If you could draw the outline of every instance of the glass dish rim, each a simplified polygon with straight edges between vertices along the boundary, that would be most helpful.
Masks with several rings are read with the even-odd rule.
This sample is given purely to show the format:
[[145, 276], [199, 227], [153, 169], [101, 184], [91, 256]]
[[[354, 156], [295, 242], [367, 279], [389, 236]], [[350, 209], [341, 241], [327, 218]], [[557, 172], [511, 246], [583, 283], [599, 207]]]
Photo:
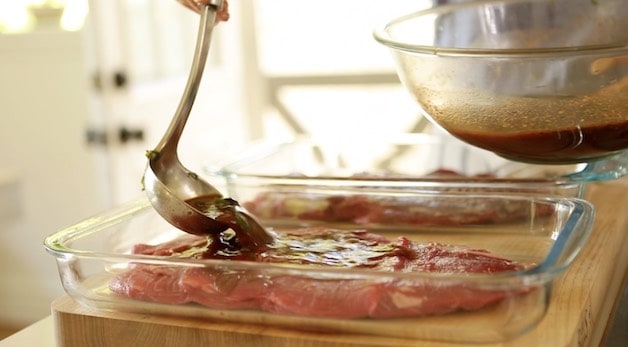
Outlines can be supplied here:
[[[98, 221], [86, 227], [91, 218], [86, 219], [74, 225], [67, 227], [47, 236], [44, 240], [44, 249], [58, 260], [79, 257], [80, 258], [115, 262], [152, 264], [195, 267], [218, 266], [236, 267], [240, 269], [269, 271], [299, 271], [299, 275], [312, 274], [335, 274], [342, 276], [379, 279], [386, 277], [409, 279], [434, 279], [445, 282], [454, 282], [496, 284], [515, 280], [525, 282], [525, 284], [548, 282], [565, 270], [580, 252], [573, 252], [560, 264], [555, 263], [561, 252], [572, 237], [575, 230], [579, 230], [581, 234], [575, 249], [581, 249], [591, 233], [595, 212], [594, 208], [588, 201], [578, 198], [498, 195], [494, 194], [465, 194], [465, 197], [479, 197], [521, 200], [567, 205], [571, 212], [560, 230], [554, 230], [558, 235], [549, 249], [543, 261], [527, 269], [496, 274], [445, 274], [416, 272], [412, 273], [392, 272], [378, 272], [364, 269], [328, 268], [307, 267], [307, 265], [291, 264], [260, 263], [252, 261], [240, 261], [213, 259], [189, 259], [160, 256], [112, 253], [81, 250], [68, 247], [64, 244], [124, 222], [134, 216], [152, 211], [152, 207], [146, 197], [139, 198], [117, 206], [102, 214]], [[460, 194], [437, 194], [441, 196], [456, 196]]]
[[619, 42], [605, 44], [559, 47], [515, 49], [465, 48], [439, 47], [432, 45], [425, 45], [413, 44], [394, 39], [389, 34], [388, 29], [397, 24], [422, 16], [453, 11], [460, 9], [480, 6], [497, 2], [502, 3], [531, 2], [540, 2], [545, 0], [482, 0], [478, 1], [440, 5], [400, 16], [376, 27], [372, 34], [375, 40], [390, 48], [410, 53], [436, 56], [459, 57], [486, 57], [515, 58], [534, 58], [552, 56], [560, 57], [567, 56], [572, 56], [576, 53], [586, 54], [602, 54], [619, 53], [628, 50], [628, 42]]
[[[515, 177], [511, 178], [497, 177], [404, 177], [388, 178], [384, 177], [362, 178], [324, 175], [320, 176], [300, 176], [265, 174], [245, 173], [236, 172], [242, 167], [279, 152], [281, 148], [297, 144], [304, 141], [316, 144], [322, 143], [323, 140], [307, 135], [300, 135], [290, 139], [273, 140], [268, 138], [255, 141], [248, 146], [234, 158], [203, 166], [203, 173], [228, 179], [246, 179], [281, 180], [295, 184], [301, 181], [316, 180], [329, 184], [344, 185], [355, 181], [356, 185], [381, 183], [392, 184], [396, 182], [401, 187], [404, 181], [410, 185], [425, 187], [436, 186], [444, 183], [465, 186], [473, 185], [479, 188], [484, 187], [488, 184], [495, 188], [512, 187], [519, 184], [545, 186], [561, 186], [613, 180], [628, 175], [628, 149], [598, 159], [587, 163], [583, 162], [583, 169], [578, 171], [555, 176], [541, 177]], [[432, 134], [422, 133], [402, 133], [384, 137], [383, 141], [400, 140], [399, 144], [438, 144], [443, 140]], [[475, 150], [482, 150], [471, 145], [462, 143]], [[609, 164], [618, 168], [607, 168]], [[529, 164], [524, 162], [520, 163], [512, 162], [516, 164]], [[502, 158], [510, 163], [509, 159]]]

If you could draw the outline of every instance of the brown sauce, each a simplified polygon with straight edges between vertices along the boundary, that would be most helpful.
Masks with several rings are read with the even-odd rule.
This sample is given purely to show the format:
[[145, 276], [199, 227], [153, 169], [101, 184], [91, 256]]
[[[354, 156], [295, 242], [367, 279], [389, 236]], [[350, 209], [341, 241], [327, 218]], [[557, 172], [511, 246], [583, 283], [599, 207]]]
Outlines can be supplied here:
[[[207, 235], [228, 252], [235, 251], [236, 249], [243, 248], [256, 250], [265, 248], [268, 243], [272, 241], [272, 236], [269, 235], [257, 221], [240, 206], [238, 202], [230, 198], [226, 198], [216, 195], [208, 195], [186, 200], [187, 203], [202, 213], [214, 220], [216, 226], [207, 230]], [[223, 232], [228, 229], [234, 232], [233, 237], [229, 234]]]
[[618, 123], [598, 126], [592, 126], [560, 130], [500, 134], [495, 133], [468, 132], [457, 130], [450, 130], [453, 135], [471, 144], [494, 152], [499, 155], [519, 161], [546, 163], [565, 163], [582, 162], [616, 153], [628, 147], [628, 121]]

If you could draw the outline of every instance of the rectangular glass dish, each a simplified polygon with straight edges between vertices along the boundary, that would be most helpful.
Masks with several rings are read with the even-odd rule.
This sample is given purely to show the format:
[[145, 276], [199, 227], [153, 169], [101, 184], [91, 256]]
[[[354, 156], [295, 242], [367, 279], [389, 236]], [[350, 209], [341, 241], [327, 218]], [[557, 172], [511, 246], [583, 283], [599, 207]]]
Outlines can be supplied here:
[[[430, 193], [393, 189], [374, 190], [337, 187], [319, 187], [317, 194], [329, 196], [358, 196], [402, 202], [404, 208], [412, 207], [412, 200], [420, 204], [420, 213], [435, 217], [432, 222], [383, 224], [361, 220], [357, 223], [346, 222], [328, 222], [323, 225], [339, 231], [360, 229], [395, 241], [402, 236], [413, 242], [470, 248], [462, 253], [473, 256], [483, 250], [523, 266], [512, 271], [471, 273], [416, 271], [383, 271], [365, 267], [336, 266], [326, 267], [303, 264], [265, 263], [249, 261], [217, 259], [189, 259], [164, 255], [134, 254], [137, 244], [157, 245], [179, 239], [188, 235], [171, 226], [158, 215], [145, 198], [132, 201], [52, 234], [44, 242], [47, 251], [55, 257], [63, 286], [69, 295], [82, 305], [98, 309], [234, 322], [324, 332], [381, 336], [412, 340], [431, 340], [455, 342], [492, 342], [510, 339], [533, 329], [543, 317], [549, 305], [552, 284], [576, 257], [591, 231], [595, 211], [589, 203], [578, 198], [518, 196], [475, 193]], [[200, 286], [211, 293], [205, 296], [211, 303], [188, 302], [184, 297], [190, 293], [173, 289], [154, 278], [142, 287], [133, 288], [138, 296], [158, 291], [160, 298], [133, 299], [112, 291], [112, 284], [133, 271], [150, 268], [153, 273], [166, 274], [200, 273], [222, 278], [221, 282]], [[253, 287], [267, 290], [257, 299], [288, 301], [293, 309], [305, 309], [301, 312], [278, 312], [267, 306], [242, 307], [242, 300], [236, 300], [243, 287], [252, 292]], [[503, 220], [458, 219], [460, 210], [442, 207], [471, 205], [477, 214], [486, 209], [505, 208], [514, 215]], [[267, 219], [264, 225], [277, 233], [304, 226], [299, 220]], [[346, 309], [351, 312], [363, 308], [367, 314], [333, 310], [348, 303]], [[432, 201], [428, 206], [419, 202]]]
[[221, 177], [230, 195], [241, 201], [242, 190], [251, 187], [274, 186], [330, 185], [336, 186], [400, 187], [421, 191], [480, 190], [513, 193], [526, 193], [552, 196], [583, 197], [587, 182], [612, 180], [624, 176], [628, 171], [628, 151], [596, 162], [564, 165], [541, 165], [521, 163], [505, 159], [487, 151], [471, 146], [449, 136], [409, 133], [386, 137], [360, 137], [352, 136], [346, 139], [324, 140], [302, 137], [287, 141], [260, 141], [244, 151], [236, 158], [206, 166], [204, 173], [213, 177], [212, 182]]

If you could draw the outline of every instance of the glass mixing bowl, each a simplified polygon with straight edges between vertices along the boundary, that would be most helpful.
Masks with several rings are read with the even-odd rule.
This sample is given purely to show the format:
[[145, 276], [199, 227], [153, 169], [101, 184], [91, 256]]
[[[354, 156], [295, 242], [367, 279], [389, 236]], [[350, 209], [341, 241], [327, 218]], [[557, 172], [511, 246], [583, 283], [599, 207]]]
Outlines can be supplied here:
[[513, 160], [548, 164], [590, 162], [628, 149], [628, 5], [626, 0], [551, 0], [451, 1], [447, 0], [429, 9], [397, 18], [374, 32], [375, 39], [389, 47], [394, 55], [400, 79], [430, 119], [453, 135], [468, 143], [486, 149]]

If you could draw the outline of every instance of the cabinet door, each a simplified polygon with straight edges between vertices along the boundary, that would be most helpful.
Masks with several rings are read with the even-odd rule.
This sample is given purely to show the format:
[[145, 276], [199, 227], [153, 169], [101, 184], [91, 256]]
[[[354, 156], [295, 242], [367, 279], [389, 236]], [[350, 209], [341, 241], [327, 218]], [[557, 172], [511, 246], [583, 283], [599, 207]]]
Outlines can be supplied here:
[[[92, 0], [87, 29], [92, 40], [87, 42], [91, 56], [90, 63], [97, 85], [93, 92], [96, 103], [96, 112], [102, 112], [105, 121], [98, 126], [106, 130], [109, 156], [111, 163], [111, 176], [114, 201], [122, 202], [141, 194], [140, 180], [146, 165], [145, 152], [155, 146], [166, 129], [177, 107], [187, 79], [193, 55], [199, 19], [198, 15], [172, 0], [114, 0], [110, 1]], [[233, 144], [244, 143], [248, 137], [243, 115], [242, 90], [237, 17], [227, 23], [218, 25], [214, 31], [208, 60], [199, 92], [179, 147], [179, 154], [184, 165], [201, 174], [204, 165], [224, 157], [226, 148], [234, 148]]]
[[101, 211], [109, 206], [107, 185], [105, 151], [99, 148], [90, 149], [86, 145], [83, 131], [89, 110], [87, 99], [88, 81], [83, 63], [83, 47], [82, 32], [42, 31], [23, 34], [0, 35], [0, 182], [0, 210], [0, 275], [2, 282], [0, 289], [0, 321], [16, 326], [32, 322], [50, 313], [50, 300], [63, 292], [54, 261], [42, 248], [41, 240], [53, 232]]

